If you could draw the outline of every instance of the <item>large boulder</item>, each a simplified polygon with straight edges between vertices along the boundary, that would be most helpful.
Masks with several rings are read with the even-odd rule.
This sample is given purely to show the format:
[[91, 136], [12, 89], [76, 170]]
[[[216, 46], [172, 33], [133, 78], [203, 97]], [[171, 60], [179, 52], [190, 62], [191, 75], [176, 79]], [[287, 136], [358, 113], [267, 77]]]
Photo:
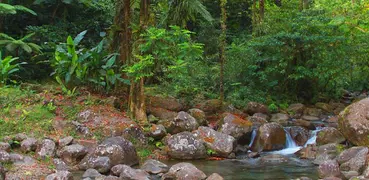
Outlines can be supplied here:
[[169, 168], [167, 165], [159, 161], [153, 159], [149, 159], [144, 162], [144, 163], [141, 167], [141, 169], [151, 174], [157, 174], [164, 173], [168, 172]]
[[56, 145], [54, 141], [49, 139], [44, 139], [38, 147], [36, 152], [39, 157], [42, 158], [47, 158], [54, 157], [56, 149]]
[[203, 110], [205, 113], [209, 114], [218, 113], [223, 111], [223, 102], [217, 99], [209, 99], [211, 100], [207, 100], [196, 105], [196, 108]]
[[28, 138], [24, 140], [21, 143], [21, 150], [26, 153], [31, 151], [35, 151], [37, 149], [38, 141], [37, 139], [33, 138]]
[[327, 144], [320, 146], [318, 146], [316, 152], [316, 156], [313, 162], [315, 164], [319, 165], [323, 163], [328, 160], [331, 160], [336, 159], [337, 156], [343, 151], [345, 147], [342, 145], [334, 143], [329, 143], [331, 144]]
[[163, 108], [155, 108], [154, 107], [150, 108], [150, 110], [151, 115], [152, 115], [156, 117], [161, 120], [166, 121], [170, 121], [174, 119], [177, 115], [177, 112], [168, 110]]
[[328, 160], [319, 165], [318, 172], [319, 178], [336, 177], [341, 177], [341, 174], [339, 165], [337, 161], [335, 160]]
[[160, 124], [158, 125], [153, 124], [150, 129], [150, 137], [152, 137], [157, 140], [159, 140], [166, 136], [167, 134], [166, 130], [164, 126]]
[[228, 157], [229, 155], [233, 150], [235, 143], [235, 138], [229, 135], [218, 132], [208, 127], [201, 126], [196, 132], [196, 136], [200, 138], [205, 144], [207, 148], [213, 150], [216, 154], [218, 156]]
[[167, 148], [168, 154], [171, 158], [178, 159], [201, 159], [206, 157], [206, 149], [202, 141], [196, 138], [192, 133], [188, 132], [182, 132], [180, 133], [179, 133], [169, 137], [167, 141]]
[[287, 110], [290, 115], [295, 118], [301, 117], [305, 109], [305, 105], [300, 103], [295, 103], [297, 104], [291, 104], [288, 108]]
[[[350, 150], [350, 149], [343, 152], [341, 154], [338, 158], [339, 159], [341, 163], [340, 167], [341, 171], [349, 172], [352, 171], [358, 172], [358, 174], [362, 174], [365, 168], [365, 166], [367, 163], [367, 157], [369, 149], [366, 147], [364, 148], [355, 148], [354, 150]], [[354, 152], [359, 149], [360, 149], [350, 160], [345, 159], [353, 155], [347, 152]], [[343, 161], [346, 160], [348, 161]]]
[[322, 145], [332, 143], [341, 143], [345, 141], [345, 139], [341, 133], [335, 128], [331, 127], [328, 127], [324, 128], [317, 133], [317, 141], [316, 139], [317, 145]]
[[369, 132], [369, 97], [358, 102], [354, 103], [349, 106], [343, 111], [340, 113], [339, 118], [338, 125], [339, 123], [339, 130], [341, 131], [345, 138], [355, 145], [360, 146], [369, 146], [369, 140], [368, 136]]
[[83, 146], [78, 144], [74, 144], [72, 145], [66, 146], [61, 149], [58, 153], [59, 157], [65, 162], [70, 165], [74, 165], [81, 161], [87, 153], [88, 153], [86, 148]]
[[105, 140], [94, 149], [92, 153], [87, 155], [81, 162], [79, 165], [81, 169], [87, 169], [92, 168], [97, 169], [99, 166], [100, 170], [98, 168], [99, 172], [109, 171], [112, 166], [120, 164], [125, 164], [130, 166], [133, 165], [138, 164], [138, 158], [136, 150], [132, 143], [122, 137], [112, 137]]
[[46, 177], [46, 180], [72, 180], [74, 179], [72, 173], [68, 171], [58, 171], [55, 173], [51, 174]]
[[303, 146], [308, 141], [309, 137], [309, 131], [305, 128], [298, 126], [294, 126], [287, 128], [287, 130], [291, 136], [298, 146]]
[[230, 135], [237, 139], [252, 131], [252, 123], [248, 120], [242, 119], [242, 118], [232, 114], [228, 114], [224, 117], [223, 122], [223, 123], [221, 127], [221, 132], [225, 134]]
[[293, 120], [293, 124], [296, 126], [300, 126], [305, 128], [309, 130], [316, 130], [316, 128], [313, 123], [312, 123], [309, 121], [307, 121], [302, 119], [298, 119], [294, 121]]
[[177, 116], [176, 116], [173, 121], [172, 119], [169, 129], [167, 130], [173, 134], [174, 134], [185, 131], [191, 131], [196, 130], [199, 126], [199, 124], [196, 119], [189, 114], [183, 111], [180, 111]]
[[204, 111], [201, 110], [196, 108], [193, 108], [189, 110], [188, 113], [198, 121], [199, 125], [207, 125], [206, 115]]
[[333, 107], [330, 105], [326, 103], [319, 102], [315, 104], [315, 108], [316, 107], [320, 109], [324, 110], [324, 111], [329, 113], [333, 111]]
[[284, 126], [286, 126], [288, 124], [288, 120], [290, 119], [289, 115], [281, 113], [275, 113], [277, 114], [272, 114], [272, 116], [270, 120], [271, 122], [275, 122], [280, 124]]
[[67, 136], [67, 137], [59, 139], [58, 144], [59, 148], [66, 147], [64, 146], [71, 145], [74, 139], [72, 136]]
[[147, 99], [147, 105], [151, 110], [151, 107], [157, 108], [161, 108], [166, 109], [172, 111], [177, 111], [177, 112], [182, 110], [183, 109], [183, 105], [176, 99], [172, 97], [151, 96], [150, 96], [148, 96]]
[[313, 108], [306, 108], [304, 111], [304, 115], [309, 116], [320, 117], [322, 114], [323, 113], [321, 109]]
[[202, 180], [206, 178], [206, 174], [205, 174], [200, 170], [198, 169], [193, 165], [189, 163], [179, 163], [174, 165], [170, 168], [168, 173], [164, 174], [162, 179], [167, 179], [186, 180]]
[[120, 179], [125, 180], [150, 180], [150, 176], [146, 171], [139, 169], [134, 169], [129, 166], [126, 165], [122, 165], [121, 170], [123, 171], [120, 174]]
[[270, 123], [262, 125], [258, 130], [254, 142], [251, 147], [252, 151], [256, 152], [265, 151], [279, 150], [284, 148], [286, 143], [286, 133], [283, 128], [280, 124], [273, 122], [275, 123]]
[[263, 104], [255, 102], [249, 102], [247, 105], [246, 110], [245, 110], [248, 114], [252, 115], [256, 113], [270, 114], [269, 113], [269, 111], [267, 106]]

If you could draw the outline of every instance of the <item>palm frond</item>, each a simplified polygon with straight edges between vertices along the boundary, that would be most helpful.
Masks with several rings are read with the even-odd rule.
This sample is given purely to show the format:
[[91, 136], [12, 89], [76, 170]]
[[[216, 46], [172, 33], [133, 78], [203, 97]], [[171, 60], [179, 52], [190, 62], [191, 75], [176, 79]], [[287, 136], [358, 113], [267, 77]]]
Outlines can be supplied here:
[[16, 11], [21, 11], [29, 13], [33, 15], [37, 16], [37, 13], [30, 9], [20, 5], [16, 5], [12, 6], [14, 7]]

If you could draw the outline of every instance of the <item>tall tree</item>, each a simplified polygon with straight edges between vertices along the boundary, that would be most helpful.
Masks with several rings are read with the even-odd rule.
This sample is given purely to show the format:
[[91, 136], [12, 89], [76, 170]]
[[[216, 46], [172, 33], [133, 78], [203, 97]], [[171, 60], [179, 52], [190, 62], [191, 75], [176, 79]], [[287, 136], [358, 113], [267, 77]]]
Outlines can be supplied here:
[[226, 60], [225, 49], [227, 44], [226, 43], [226, 35], [227, 25], [226, 27], [227, 15], [226, 8], [227, 0], [220, 0], [221, 16], [221, 22], [220, 20], [221, 25], [221, 29], [222, 31], [220, 37], [220, 100], [223, 101], [224, 99], [224, 65]]
[[[138, 79], [131, 79], [130, 91], [129, 102], [129, 106], [130, 114], [131, 118], [136, 119], [141, 124], [143, 124], [147, 123], [146, 108], [144, 90], [144, 78], [142, 77]], [[140, 5], [140, 20], [139, 25], [140, 27], [139, 34], [143, 33], [147, 28], [149, 20], [149, 6], [150, 1], [148, 0], [141, 0]], [[138, 40], [136, 42], [135, 54], [140, 55], [140, 52], [138, 52], [138, 46], [143, 43], [143, 38], [140, 36]], [[129, 64], [131, 65], [139, 60], [138, 58], [134, 58], [132, 63]]]
[[259, 19], [260, 17], [259, 21], [262, 22], [264, 20], [265, 8], [265, 0], [260, 0], [259, 3]]

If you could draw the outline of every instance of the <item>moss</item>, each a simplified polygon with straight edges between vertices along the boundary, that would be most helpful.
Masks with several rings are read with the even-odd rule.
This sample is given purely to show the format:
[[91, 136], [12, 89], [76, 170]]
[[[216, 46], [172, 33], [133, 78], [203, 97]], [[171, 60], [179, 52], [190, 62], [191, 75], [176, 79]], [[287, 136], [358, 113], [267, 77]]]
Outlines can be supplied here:
[[345, 147], [346, 146], [339, 144], [336, 146], [337, 154], [341, 154], [345, 149]]

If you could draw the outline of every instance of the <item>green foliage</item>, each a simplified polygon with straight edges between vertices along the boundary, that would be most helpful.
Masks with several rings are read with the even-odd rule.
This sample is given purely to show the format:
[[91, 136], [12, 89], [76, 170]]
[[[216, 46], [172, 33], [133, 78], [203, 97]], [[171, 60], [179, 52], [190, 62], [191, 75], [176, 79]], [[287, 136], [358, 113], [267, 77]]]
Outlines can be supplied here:
[[268, 108], [270, 112], [274, 113], [278, 112], [278, 106], [273, 103], [269, 105]]
[[15, 14], [19, 11], [21, 11], [29, 13], [36, 16], [38, 14], [32, 10], [20, 5], [13, 5], [2, 3], [0, 3], [0, 15]]
[[26, 53], [30, 53], [35, 52], [40, 53], [41, 51], [41, 47], [35, 43], [27, 42], [34, 34], [34, 33], [29, 34], [19, 39], [15, 39], [6, 34], [2, 33], [0, 33], [0, 47], [5, 47], [7, 51], [12, 52], [10, 53], [15, 53], [19, 54], [19, 50], [22, 50], [26, 52]]
[[[108, 54], [104, 49], [104, 47], [106, 40], [104, 39], [95, 47], [91, 49], [84, 48], [76, 49], [84, 37], [87, 31], [83, 31], [74, 38], [74, 39], [69, 35], [66, 43], [61, 44], [57, 46], [55, 53], [55, 58], [52, 64], [55, 70], [56, 78], [59, 84], [63, 84], [62, 78], [67, 85], [74, 86], [82, 84], [85, 85], [89, 85], [92, 83], [99, 87], [103, 87], [107, 91], [111, 90], [111, 89], [118, 81], [125, 82], [120, 76], [122, 74], [117, 73], [116, 58], [117, 54]], [[63, 85], [64, 88], [67, 89], [67, 86]]]
[[16, 63], [16, 62], [18, 59], [17, 57], [13, 58], [12, 56], [8, 56], [3, 59], [2, 57], [2, 53], [0, 51], [0, 72], [1, 70], [0, 77], [0, 85], [5, 85], [9, 79], [9, 76], [18, 71], [19, 71], [19, 67], [20, 63]]

